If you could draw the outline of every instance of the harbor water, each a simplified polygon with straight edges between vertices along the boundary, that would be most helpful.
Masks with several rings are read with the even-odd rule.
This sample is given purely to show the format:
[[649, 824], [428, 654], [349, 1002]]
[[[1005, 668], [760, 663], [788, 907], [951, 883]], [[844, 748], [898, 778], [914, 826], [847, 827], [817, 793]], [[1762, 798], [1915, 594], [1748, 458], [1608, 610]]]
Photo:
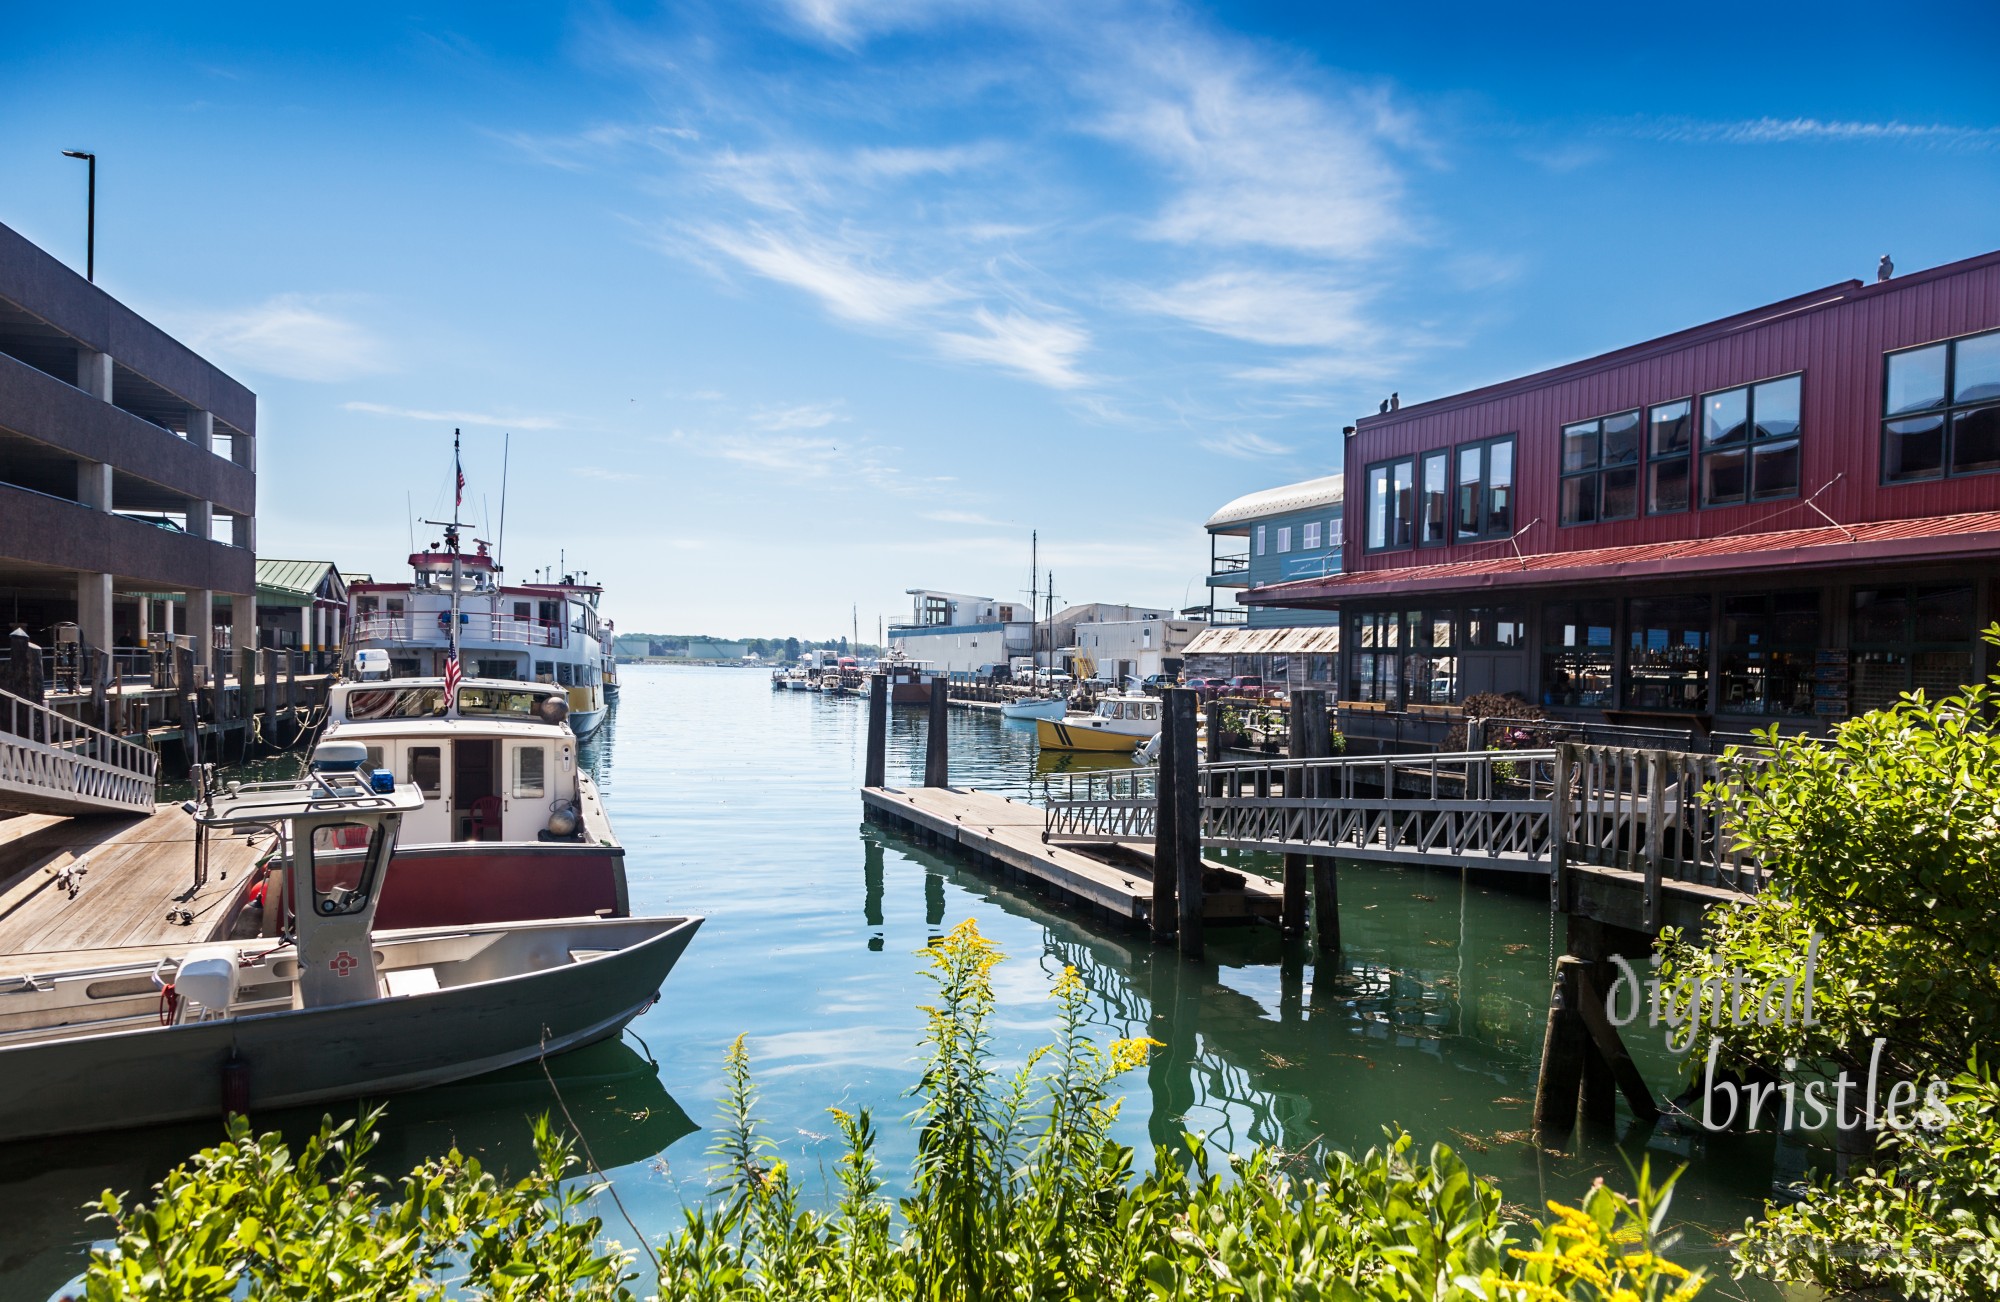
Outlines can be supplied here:
[[[1341, 866], [1342, 959], [1328, 971], [1269, 927], [1210, 928], [1206, 961], [1195, 963], [863, 823], [858, 795], [867, 719], [864, 700], [772, 691], [762, 672], [628, 665], [614, 718], [584, 749], [626, 849], [634, 913], [700, 913], [709, 919], [653, 1006], [622, 1041], [459, 1085], [389, 1100], [377, 1168], [394, 1173], [454, 1143], [501, 1168], [529, 1161], [529, 1118], [564, 1103], [644, 1233], [670, 1232], [684, 1202], [704, 1195], [725, 1050], [742, 1035], [761, 1095], [757, 1113], [807, 1187], [830, 1194], [840, 1147], [827, 1108], [874, 1110], [892, 1176], [914, 1146], [907, 1115], [929, 989], [918, 950], [968, 917], [1008, 955], [997, 971], [996, 1051], [1017, 1064], [1051, 1034], [1051, 988], [1067, 965], [1080, 971], [1103, 1037], [1149, 1035], [1162, 1043], [1149, 1066], [1122, 1079], [1121, 1139], [1145, 1149], [1199, 1131], [1214, 1145], [1367, 1148], [1391, 1125], [1457, 1148], [1525, 1214], [1580, 1195], [1598, 1177], [1629, 1188], [1628, 1164], [1689, 1165], [1674, 1210], [1691, 1227], [1682, 1260], [1727, 1269], [1716, 1235], [1743, 1224], [1778, 1180], [1796, 1178], [1806, 1159], [1763, 1138], [1661, 1132], [1601, 1137], [1567, 1156], [1530, 1142], [1532, 1100], [1557, 937], [1543, 882], [1505, 882], [1459, 872]], [[212, 1123], [0, 1147], [0, 1298], [48, 1298], [78, 1272], [86, 1246], [107, 1233], [82, 1207], [106, 1188], [137, 1193], [221, 1130]], [[958, 708], [951, 712], [953, 783], [1028, 797], [1040, 778], [1033, 726]], [[926, 712], [892, 710], [889, 781], [920, 781]], [[1655, 1091], [1672, 1094], [1677, 1065], [1650, 1033], [1627, 1035]], [[318, 1113], [256, 1119], [294, 1132], [311, 1127]], [[600, 1200], [608, 1234], [630, 1239], [609, 1200]], [[1275, 862], [1244, 858], [1238, 866], [1275, 873]]]

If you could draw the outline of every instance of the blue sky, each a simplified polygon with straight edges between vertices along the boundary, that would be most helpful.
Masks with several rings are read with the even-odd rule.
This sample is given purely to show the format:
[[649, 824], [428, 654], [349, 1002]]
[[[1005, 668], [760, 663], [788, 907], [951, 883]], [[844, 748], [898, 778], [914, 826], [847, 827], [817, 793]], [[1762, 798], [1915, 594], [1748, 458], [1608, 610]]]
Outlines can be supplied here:
[[390, 7], [94, 6], [88, 22], [46, 5], [12, 14], [0, 61], [0, 219], [80, 267], [84, 170], [60, 149], [99, 152], [99, 283], [215, 358], [261, 395], [260, 551], [397, 575], [408, 543], [406, 501], [422, 516], [446, 504], [451, 426], [466, 428], [469, 499], [498, 534], [503, 432], [512, 432], [505, 560], [517, 578], [566, 556], [610, 586], [609, 610], [625, 630], [827, 635], [903, 613], [912, 585], [1005, 595], [1027, 586], [1031, 527], [1062, 597], [1178, 606], [1200, 598], [1205, 515], [1236, 494], [1338, 469], [1339, 428], [1395, 390], [1415, 402], [1634, 341], [1872, 270], [1885, 250], [1907, 271], [2000, 247], [2000, 10], [1991, 5], [1617, 7], [1181, 5], [809, 0], [707, 5], [433, 4]]

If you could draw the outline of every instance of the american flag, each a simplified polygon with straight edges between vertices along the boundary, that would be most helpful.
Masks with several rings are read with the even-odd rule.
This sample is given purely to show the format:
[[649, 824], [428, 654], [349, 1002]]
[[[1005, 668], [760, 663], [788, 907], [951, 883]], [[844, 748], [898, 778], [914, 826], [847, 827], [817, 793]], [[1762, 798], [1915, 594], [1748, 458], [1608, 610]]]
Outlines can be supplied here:
[[460, 659], [455, 651], [447, 659], [444, 677], [444, 688], [448, 701], [453, 697], [462, 680], [462, 668]]

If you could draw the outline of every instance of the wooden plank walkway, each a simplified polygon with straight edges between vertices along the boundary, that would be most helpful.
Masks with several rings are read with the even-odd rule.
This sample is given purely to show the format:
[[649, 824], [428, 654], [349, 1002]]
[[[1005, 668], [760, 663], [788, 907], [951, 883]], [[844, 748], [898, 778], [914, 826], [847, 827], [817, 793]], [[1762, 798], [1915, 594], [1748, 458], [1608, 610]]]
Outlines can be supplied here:
[[[195, 823], [179, 806], [161, 805], [150, 816], [123, 818], [59, 818], [32, 815], [0, 820], [0, 975], [46, 966], [51, 952], [184, 943], [212, 939], [226, 921], [222, 913], [271, 842], [269, 835], [211, 835], [207, 885], [193, 891]], [[73, 899], [57, 877], [66, 868], [82, 868]], [[194, 916], [191, 926], [168, 922], [168, 912], [183, 908]]]
[[[923, 834], [990, 868], [1028, 879], [1071, 901], [1091, 906], [1131, 925], [1149, 926], [1152, 899], [1151, 844], [1133, 842], [1093, 846], [1087, 851], [1043, 843], [1044, 813], [1039, 807], [974, 789], [866, 787], [861, 794], [870, 817]], [[1205, 918], [1212, 922], [1279, 918], [1282, 906], [1282, 885], [1252, 874], [1240, 874], [1215, 861], [1206, 861], [1212, 882], [1220, 878], [1220, 888], [1205, 892]]]

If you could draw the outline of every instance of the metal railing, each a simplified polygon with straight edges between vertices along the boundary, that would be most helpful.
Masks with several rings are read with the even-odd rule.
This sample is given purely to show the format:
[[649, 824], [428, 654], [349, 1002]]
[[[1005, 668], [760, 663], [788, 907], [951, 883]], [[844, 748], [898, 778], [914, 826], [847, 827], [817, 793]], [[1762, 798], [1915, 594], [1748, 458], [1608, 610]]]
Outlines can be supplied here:
[[0, 691], [0, 720], [6, 724], [0, 735], [0, 808], [21, 812], [68, 813], [150, 813], [154, 803], [156, 757], [152, 751], [9, 692]]
[[[485, 642], [507, 645], [559, 647], [567, 645], [567, 626], [561, 622], [477, 612], [460, 612], [460, 642]], [[443, 646], [449, 643], [448, 611], [434, 615], [364, 615], [355, 621], [351, 641], [380, 641]]]

